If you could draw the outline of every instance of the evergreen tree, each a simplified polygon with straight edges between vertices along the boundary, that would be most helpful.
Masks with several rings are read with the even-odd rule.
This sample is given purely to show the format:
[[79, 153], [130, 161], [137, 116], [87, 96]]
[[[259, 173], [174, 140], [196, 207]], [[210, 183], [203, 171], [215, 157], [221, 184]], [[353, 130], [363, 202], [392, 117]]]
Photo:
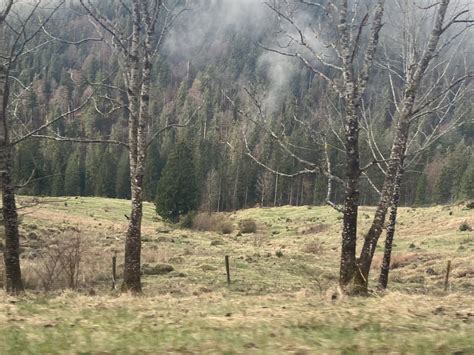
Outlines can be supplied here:
[[165, 219], [173, 222], [177, 222], [181, 216], [195, 210], [198, 206], [198, 193], [195, 174], [195, 169], [191, 149], [184, 143], [179, 143], [169, 157], [158, 185], [155, 203], [157, 213]]
[[116, 163], [113, 155], [107, 148], [103, 154], [99, 168], [96, 173], [95, 195], [100, 196], [112, 198], [115, 197], [116, 191], [115, 185], [112, 183], [115, 181], [116, 167]]
[[471, 159], [471, 161], [468, 167], [463, 175], [461, 183], [461, 197], [465, 199], [474, 199], [474, 159]]
[[148, 152], [146, 159], [146, 166], [144, 180], [144, 199], [147, 201], [154, 201], [156, 194], [156, 184], [160, 177], [163, 166], [163, 162], [160, 156], [159, 151], [159, 144], [155, 139], [155, 142], [149, 147]]
[[130, 173], [129, 165], [129, 161], [128, 152], [124, 151], [121, 155], [118, 162], [117, 167], [116, 175], [115, 192], [117, 198], [126, 199], [131, 199], [130, 182], [130, 178], [129, 171]]
[[428, 182], [425, 174], [422, 174], [419, 178], [417, 182], [415, 201], [416, 206], [417, 205], [424, 205], [430, 202], [428, 197], [427, 194]]
[[442, 170], [440, 176], [439, 176], [434, 189], [434, 196], [436, 202], [441, 204], [450, 202], [453, 196], [452, 191], [453, 184], [452, 177], [452, 172], [449, 165], [446, 165]]
[[64, 183], [64, 194], [68, 196], [76, 196], [80, 195], [81, 190], [80, 171], [79, 157], [78, 150], [75, 150], [70, 156], [67, 163], [65, 172]]

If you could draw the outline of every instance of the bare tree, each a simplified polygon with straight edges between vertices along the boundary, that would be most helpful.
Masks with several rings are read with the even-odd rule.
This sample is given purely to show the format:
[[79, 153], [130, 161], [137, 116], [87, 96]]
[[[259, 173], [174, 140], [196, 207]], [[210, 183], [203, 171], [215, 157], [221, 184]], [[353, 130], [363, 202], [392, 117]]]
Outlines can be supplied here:
[[[1, 105], [0, 114], [0, 168], [3, 206], [2, 210], [5, 227], [5, 244], [4, 259], [6, 271], [6, 288], [7, 292], [15, 293], [22, 292], [24, 288], [21, 276], [21, 272], [19, 254], [18, 218], [16, 208], [14, 191], [11, 179], [11, 163], [12, 159], [11, 154], [11, 148], [9, 142], [9, 128], [7, 120], [7, 108], [9, 97], [8, 74], [8, 68], [3, 63], [0, 67], [0, 100]], [[13, 0], [10, 0], [2, 10], [0, 17], [0, 23], [1, 39], [5, 41], [5, 21], [10, 12], [13, 5]], [[4, 53], [4, 43], [1, 43], [2, 47], [2, 57]]]
[[[455, 72], [454, 76], [449, 77], [447, 72], [450, 62], [446, 63], [442, 55], [442, 50], [447, 48], [451, 42], [459, 36], [465, 29], [453, 34], [448, 31], [456, 23], [470, 23], [462, 16], [468, 14], [468, 9], [453, 13], [451, 19], [447, 18], [450, 0], [443, 0], [426, 9], [426, 11], [436, 8], [433, 25], [424, 50], [422, 54], [418, 56], [419, 43], [417, 38], [413, 38], [413, 42], [408, 44], [408, 55], [404, 64], [403, 80], [401, 101], [397, 104], [397, 123], [389, 158], [387, 164], [383, 186], [380, 192], [380, 198], [373, 222], [364, 240], [358, 263], [358, 271], [355, 275], [354, 282], [354, 292], [367, 292], [368, 280], [371, 264], [379, 238], [382, 233], [388, 209], [392, 206], [391, 225], [389, 232], [389, 242], [394, 231], [396, 219], [396, 212], [399, 202], [399, 191], [404, 169], [404, 161], [410, 141], [410, 134], [417, 121], [422, 117], [439, 111], [443, 108], [450, 107], [456, 101], [456, 97], [452, 98], [453, 90], [473, 74], [465, 72], [461, 74]], [[447, 67], [427, 88], [423, 84], [430, 70], [439, 70], [441, 65]], [[441, 42], [443, 34], [451, 34], [446, 43]], [[387, 245], [386, 258], [390, 253], [391, 245]], [[447, 86], [440, 90], [446, 82]]]
[[21, 276], [18, 216], [16, 203], [15, 188], [16, 188], [12, 173], [13, 151], [15, 145], [27, 137], [13, 139], [12, 134], [13, 123], [9, 113], [10, 101], [13, 81], [18, 81], [13, 74], [18, 59], [49, 43], [48, 41], [33, 44], [33, 40], [37, 37], [41, 30], [50, 20], [54, 14], [63, 4], [65, 0], [57, 2], [46, 14], [40, 14], [42, 2], [38, 1], [19, 10], [17, 6], [26, 5], [19, 2], [10, 0], [3, 3], [3, 7], [0, 11], [0, 30], [1, 34], [0, 61], [0, 162], [1, 185], [3, 205], [2, 210], [5, 229], [5, 244], [4, 259], [6, 271], [6, 290], [10, 293], [17, 293], [22, 292], [24, 288]]
[[129, 153], [132, 201], [131, 212], [125, 245], [124, 279], [122, 286], [123, 291], [141, 292], [141, 230], [143, 203], [143, 183], [146, 153], [151, 141], [164, 131], [176, 125], [170, 125], [157, 130], [153, 128], [149, 112], [151, 73], [154, 58], [159, 53], [168, 32], [177, 17], [183, 10], [177, 11], [177, 3], [172, 1], [156, 0], [140, 0], [120, 1], [115, 11], [126, 14], [125, 20], [119, 16], [112, 19], [101, 13], [97, 5], [89, 0], [79, 0], [82, 6], [90, 17], [99, 32], [104, 33], [104, 39], [118, 57], [128, 101], [126, 107], [128, 114], [128, 139], [127, 146]]
[[[374, 6], [365, 11], [363, 6], [358, 1], [351, 5], [345, 0], [337, 1], [274, 1], [266, 1], [267, 6], [277, 15], [280, 23], [279, 33], [283, 34], [282, 42], [287, 43], [276, 47], [262, 46], [269, 51], [284, 56], [297, 59], [338, 96], [344, 130], [342, 138], [336, 134], [342, 145], [345, 156], [345, 174], [344, 179], [333, 174], [331, 162], [327, 158], [325, 164], [315, 163], [301, 158], [282, 136], [271, 130], [266, 121], [261, 105], [255, 100], [260, 124], [266, 127], [267, 131], [279, 144], [283, 151], [303, 165], [305, 169], [294, 174], [279, 174], [285, 176], [292, 176], [320, 172], [328, 178], [328, 203], [343, 213], [342, 245], [340, 263], [340, 286], [345, 290], [356, 274], [356, 248], [359, 199], [359, 181], [365, 168], [361, 166], [359, 148], [359, 135], [361, 115], [361, 102], [366, 91], [378, 46], [384, 11], [385, 1], [377, 0]], [[333, 182], [343, 183], [345, 191], [344, 205], [339, 207], [330, 201]], [[301, 23], [299, 11], [316, 11], [320, 13], [322, 25], [314, 23]], [[319, 142], [326, 152], [328, 148], [326, 134], [316, 133], [320, 137]], [[253, 157], [255, 161], [275, 174], [279, 173]], [[325, 31], [322, 26], [336, 24], [333, 31]], [[330, 127], [329, 133], [336, 132]]]

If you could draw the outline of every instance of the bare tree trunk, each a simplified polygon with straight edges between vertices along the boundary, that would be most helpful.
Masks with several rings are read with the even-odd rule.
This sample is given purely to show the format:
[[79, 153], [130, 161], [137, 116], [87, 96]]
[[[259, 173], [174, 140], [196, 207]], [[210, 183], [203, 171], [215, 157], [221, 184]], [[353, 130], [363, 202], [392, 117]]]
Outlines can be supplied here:
[[344, 289], [350, 283], [356, 270], [356, 256], [357, 228], [359, 197], [359, 189], [360, 169], [359, 156], [358, 133], [358, 121], [357, 117], [352, 117], [348, 124], [346, 136], [346, 183], [344, 208], [341, 255], [340, 274], [340, 284]]
[[400, 193], [401, 183], [402, 177], [404, 173], [403, 162], [397, 173], [393, 194], [391, 202], [390, 211], [389, 222], [387, 228], [383, 259], [378, 283], [378, 287], [383, 290], [387, 288], [391, 259], [393, 241], [395, 233], [396, 227], [397, 216], [400, 199]]
[[365, 239], [358, 263], [359, 271], [355, 276], [354, 283], [354, 287], [357, 292], [366, 292], [368, 285], [368, 278], [372, 261], [378, 241], [382, 232], [388, 209], [391, 200], [398, 171], [406, 152], [408, 138], [413, 110], [415, 103], [416, 94], [422, 79], [435, 53], [442, 33], [443, 33], [444, 21], [450, 0], [443, 0], [439, 3], [434, 26], [431, 33], [427, 48], [419, 61], [412, 66], [408, 74], [408, 78], [404, 94], [404, 98], [393, 144], [379, 203], [375, 215], [374, 220]]
[[3, 85], [0, 89], [0, 100], [1, 105], [0, 114], [0, 179], [3, 205], [2, 212], [5, 229], [5, 242], [4, 259], [6, 274], [6, 291], [13, 294], [23, 292], [24, 288], [21, 276], [19, 242], [18, 217], [15, 199], [15, 188], [12, 179], [12, 147], [10, 143], [7, 118], [7, 111], [9, 91], [8, 78], [4, 68], [0, 66], [0, 81]]
[[9, 293], [16, 294], [24, 291], [24, 288], [22, 280], [20, 264], [20, 250], [18, 223], [18, 217], [15, 199], [15, 192], [11, 177], [11, 166], [8, 161], [11, 161], [11, 152], [10, 149], [6, 155], [8, 165], [6, 170], [2, 173], [1, 182], [3, 207], [2, 211], [5, 229], [5, 243], [4, 258], [6, 274], [6, 291]]
[[125, 245], [124, 277], [122, 287], [122, 291], [141, 292], [141, 227], [143, 203], [141, 182], [137, 181], [137, 176], [132, 184], [132, 210], [128, 227]]
[[[149, 110], [151, 71], [152, 67], [151, 58], [152, 49], [151, 39], [154, 33], [154, 25], [149, 10], [148, 4], [143, 0], [141, 5], [138, 0], [133, 1], [133, 25], [131, 55], [130, 84], [131, 89], [128, 93], [130, 104], [129, 132], [130, 154], [130, 173], [131, 177], [132, 209], [126, 238], [125, 249], [124, 280], [122, 286], [123, 291], [141, 292], [141, 228], [143, 212], [143, 182], [144, 178], [147, 144], [147, 126], [149, 122]], [[140, 35], [142, 30], [140, 22], [142, 19], [145, 27], [143, 59], [139, 57]], [[142, 66], [140, 74], [140, 61], [142, 61]]]

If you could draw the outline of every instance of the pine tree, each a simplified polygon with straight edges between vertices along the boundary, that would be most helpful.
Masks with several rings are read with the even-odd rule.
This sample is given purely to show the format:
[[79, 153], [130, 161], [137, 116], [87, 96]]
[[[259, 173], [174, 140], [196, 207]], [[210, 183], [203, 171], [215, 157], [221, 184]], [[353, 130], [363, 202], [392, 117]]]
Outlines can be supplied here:
[[158, 185], [155, 203], [157, 213], [165, 219], [173, 222], [177, 222], [181, 216], [195, 210], [198, 206], [198, 193], [195, 174], [195, 169], [191, 149], [184, 143], [179, 143], [169, 157]]

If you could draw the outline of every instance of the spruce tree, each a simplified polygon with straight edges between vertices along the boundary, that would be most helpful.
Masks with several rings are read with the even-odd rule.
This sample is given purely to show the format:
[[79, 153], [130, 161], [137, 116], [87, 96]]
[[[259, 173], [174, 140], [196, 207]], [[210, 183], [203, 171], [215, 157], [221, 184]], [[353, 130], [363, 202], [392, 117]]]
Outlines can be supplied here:
[[116, 162], [113, 154], [106, 148], [100, 161], [99, 169], [98, 169], [95, 181], [96, 182], [95, 191], [95, 195], [98, 196], [107, 197], [111, 198], [115, 197], [116, 191], [115, 184], [112, 183], [115, 181], [116, 167]]
[[461, 197], [465, 199], [474, 199], [474, 159], [471, 159], [471, 161], [463, 175], [461, 182]]
[[451, 170], [449, 165], [446, 165], [441, 171], [441, 173], [436, 183], [434, 193], [435, 198], [436, 202], [441, 204], [450, 202], [452, 198], [453, 194], [452, 195], [453, 184], [452, 177], [453, 173]]
[[78, 150], [75, 150], [70, 156], [67, 163], [65, 172], [64, 183], [64, 192], [66, 196], [76, 196], [80, 195], [81, 189], [81, 183], [80, 170], [79, 157]]
[[174, 222], [179, 221], [179, 217], [197, 209], [198, 201], [198, 193], [195, 174], [195, 169], [191, 150], [186, 143], [179, 143], [169, 156], [167, 161], [161, 178], [158, 183], [157, 192], [155, 203], [157, 213], [165, 219]]

